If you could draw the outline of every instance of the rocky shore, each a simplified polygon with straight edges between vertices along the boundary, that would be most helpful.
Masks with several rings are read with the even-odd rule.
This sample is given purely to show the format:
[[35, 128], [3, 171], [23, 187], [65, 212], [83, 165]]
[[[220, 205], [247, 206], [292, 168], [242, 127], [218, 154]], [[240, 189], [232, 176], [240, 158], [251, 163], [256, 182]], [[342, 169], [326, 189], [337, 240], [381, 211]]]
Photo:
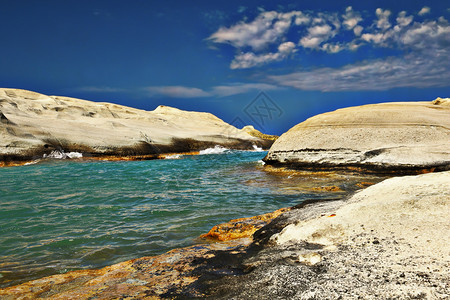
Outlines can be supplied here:
[[97, 270], [82, 270], [48, 277], [0, 290], [0, 299], [31, 299], [35, 298], [54, 299], [147, 299], [208, 297], [222, 299], [352, 299], [446, 299], [450, 296], [449, 258], [450, 226], [448, 219], [450, 196], [450, 171], [420, 175], [391, 178], [360, 191], [348, 199], [305, 204], [289, 209], [255, 232], [252, 239], [241, 236], [237, 239], [223, 243], [204, 244], [171, 251], [160, 256], [140, 258]]
[[253, 130], [249, 133], [245, 130], [238, 129], [209, 113], [184, 111], [172, 107], [160, 106], [153, 111], [146, 111], [109, 103], [101, 103], [66, 97], [49, 96], [25, 90], [1, 88], [0, 93], [0, 166], [20, 161], [28, 161], [45, 156], [53, 155], [70, 157], [69, 153], [79, 153], [84, 157], [111, 159], [149, 159], [160, 158], [160, 154], [175, 153], [187, 153], [201, 150], [219, 145], [231, 149], [246, 149], [251, 150], [258, 146], [267, 150], [274, 141]]

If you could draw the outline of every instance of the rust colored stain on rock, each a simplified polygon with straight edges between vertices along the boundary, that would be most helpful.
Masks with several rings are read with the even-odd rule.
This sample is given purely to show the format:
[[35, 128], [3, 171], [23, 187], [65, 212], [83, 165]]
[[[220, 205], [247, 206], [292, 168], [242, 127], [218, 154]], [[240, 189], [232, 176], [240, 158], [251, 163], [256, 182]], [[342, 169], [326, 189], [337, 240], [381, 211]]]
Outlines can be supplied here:
[[[250, 240], [237, 240], [232, 242], [199, 245], [173, 250], [158, 256], [138, 258], [96, 270], [81, 270], [55, 275], [32, 281], [16, 286], [0, 289], [0, 300], [47, 298], [57, 299], [159, 299], [167, 293], [178, 293], [197, 280], [199, 275], [193, 275], [195, 269], [203, 266], [207, 260], [215, 256], [215, 251], [226, 250], [238, 252], [244, 251]], [[205, 296], [193, 289], [190, 296], [199, 297]]]
[[343, 191], [340, 187], [336, 186], [322, 186], [320, 187], [316, 187], [312, 188], [313, 191], [328, 192], [343, 192]]
[[357, 183], [356, 186], [360, 188], [365, 188], [374, 184], [375, 183], [369, 182], [359, 182], [361, 183]]
[[245, 218], [235, 219], [225, 223], [220, 224], [215, 226], [207, 233], [200, 236], [201, 238], [205, 238], [210, 239], [221, 241], [226, 241], [243, 238], [247, 238], [251, 237], [257, 230], [261, 228], [267, 224], [273, 219], [277, 217], [281, 214], [287, 211], [291, 210], [291, 208], [283, 208], [266, 214]]

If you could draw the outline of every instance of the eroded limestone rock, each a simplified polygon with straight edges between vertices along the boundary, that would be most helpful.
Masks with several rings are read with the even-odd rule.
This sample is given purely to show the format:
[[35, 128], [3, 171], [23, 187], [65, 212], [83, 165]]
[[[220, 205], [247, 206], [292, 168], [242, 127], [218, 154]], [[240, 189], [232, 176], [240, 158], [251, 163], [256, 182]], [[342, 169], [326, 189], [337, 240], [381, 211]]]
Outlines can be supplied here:
[[248, 149], [252, 150], [256, 147], [268, 148], [273, 142], [265, 139], [252, 136], [223, 121], [210, 113], [185, 111], [161, 105], [153, 111], [146, 111], [109, 103], [101, 103], [66, 97], [48, 96], [30, 91], [14, 89], [0, 89], [0, 162], [32, 159], [48, 154], [55, 150], [66, 153], [79, 152], [86, 156], [102, 156], [129, 157], [138, 156], [142, 159], [156, 158], [158, 154], [197, 151], [218, 145], [234, 149]]
[[269, 164], [288, 165], [316, 169], [322, 168], [327, 169], [339, 168], [385, 170], [391, 169], [395, 171], [419, 169], [444, 170], [450, 169], [450, 109], [447, 99], [439, 99], [432, 102], [405, 102], [377, 104], [346, 108], [315, 116], [295, 126], [285, 133], [273, 144], [264, 160]]

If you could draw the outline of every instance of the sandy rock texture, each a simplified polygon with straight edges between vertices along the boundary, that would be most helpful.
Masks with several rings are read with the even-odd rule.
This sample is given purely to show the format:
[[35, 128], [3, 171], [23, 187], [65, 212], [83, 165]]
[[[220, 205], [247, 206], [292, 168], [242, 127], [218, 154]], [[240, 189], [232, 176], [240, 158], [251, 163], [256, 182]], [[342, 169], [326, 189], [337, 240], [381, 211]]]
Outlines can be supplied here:
[[123, 156], [196, 151], [217, 145], [238, 149], [253, 149], [253, 145], [267, 149], [273, 141], [251, 136], [209, 113], [184, 111], [161, 105], [153, 111], [146, 111], [109, 103], [100, 103], [66, 97], [48, 96], [30, 91], [14, 89], [0, 89], [0, 161], [13, 160], [25, 160], [50, 154], [54, 150], [69, 152], [79, 152], [92, 155], [116, 155]]
[[261, 243], [267, 246], [255, 254], [243, 259], [242, 265], [251, 271], [241, 276], [229, 276], [216, 281], [210, 281], [210, 294], [220, 299], [400, 299], [448, 299], [450, 295], [450, 224], [447, 219], [450, 209], [450, 172], [441, 172], [421, 175], [391, 178], [359, 192], [346, 201], [338, 201], [314, 205], [307, 209], [288, 211], [255, 234], [253, 245]]
[[439, 98], [432, 102], [407, 102], [385, 103], [345, 108], [315, 116], [295, 126], [285, 133], [274, 143], [265, 159], [266, 163], [277, 164], [288, 164], [293, 166], [317, 168], [361, 167], [367, 169], [392, 169], [397, 171], [403, 169], [437, 168], [441, 170], [450, 170], [450, 112], [449, 99]]

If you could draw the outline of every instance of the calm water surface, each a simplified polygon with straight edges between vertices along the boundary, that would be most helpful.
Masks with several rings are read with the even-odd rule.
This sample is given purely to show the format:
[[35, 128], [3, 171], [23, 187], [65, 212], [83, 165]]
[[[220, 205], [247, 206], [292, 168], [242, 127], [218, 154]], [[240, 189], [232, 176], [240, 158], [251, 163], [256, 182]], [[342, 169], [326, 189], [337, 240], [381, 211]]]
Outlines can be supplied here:
[[[228, 151], [221, 154], [186, 156], [176, 159], [132, 162], [105, 162], [54, 160], [26, 166], [0, 169], [0, 288], [49, 275], [84, 268], [96, 268], [139, 257], [159, 254], [174, 248], [187, 246], [200, 242], [197, 237], [215, 225], [236, 218], [256, 215], [300, 203], [303, 199], [333, 197], [329, 194], [309, 191], [309, 187], [329, 184], [330, 178], [277, 174], [264, 169], [261, 160], [267, 152]], [[354, 183], [363, 179], [349, 176], [333, 177], [333, 183], [346, 190], [355, 190]]]

